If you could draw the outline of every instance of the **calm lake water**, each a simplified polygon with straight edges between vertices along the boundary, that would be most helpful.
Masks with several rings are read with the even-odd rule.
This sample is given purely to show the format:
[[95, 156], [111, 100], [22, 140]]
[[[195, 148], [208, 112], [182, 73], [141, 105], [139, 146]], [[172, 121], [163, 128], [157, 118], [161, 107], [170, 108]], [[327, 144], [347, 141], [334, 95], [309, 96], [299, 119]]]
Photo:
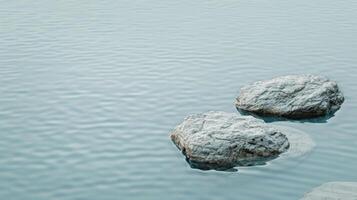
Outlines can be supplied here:
[[[176, 1], [160, 0], [81, 0], [47, 1], [14, 0], [0, 2], [0, 200], [96, 200], [100, 199], [145, 200], [165, 199], [170, 200], [194, 199], [199, 200], [293, 200], [301, 198], [306, 191], [327, 181], [357, 181], [357, 54], [357, 0], [338, 1], [326, 0], [235, 0]], [[240, 168], [235, 172], [202, 171], [190, 168], [181, 154], [169, 139], [169, 132], [189, 114], [215, 110], [235, 112], [234, 101], [241, 86], [254, 81], [282, 75], [304, 73], [320, 74], [337, 81], [347, 98], [340, 111], [325, 123], [280, 121], [273, 124], [293, 127], [307, 133], [314, 139], [316, 146], [311, 153], [298, 159], [277, 159], [264, 166]]]

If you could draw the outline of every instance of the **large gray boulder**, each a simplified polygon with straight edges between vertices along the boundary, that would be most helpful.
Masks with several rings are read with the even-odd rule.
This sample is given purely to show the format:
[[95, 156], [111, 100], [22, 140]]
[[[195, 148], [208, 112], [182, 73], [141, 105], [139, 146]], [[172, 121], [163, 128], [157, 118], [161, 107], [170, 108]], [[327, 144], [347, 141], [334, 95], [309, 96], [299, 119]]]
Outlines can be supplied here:
[[316, 188], [315, 188], [310, 192], [305, 194], [303, 198], [300, 200], [357, 200], [357, 182], [328, 182]]
[[239, 96], [237, 97], [236, 106], [240, 111], [246, 111], [260, 115], [266, 115], [279, 116], [289, 118], [298, 119], [315, 117], [328, 115], [336, 112], [344, 101], [343, 95], [338, 86], [337, 83], [321, 76], [307, 75], [291, 75], [274, 78], [270, 80], [263, 81], [259, 81], [241, 88]]
[[182, 151], [191, 167], [202, 169], [211, 169], [222, 170], [229, 169], [238, 165], [251, 165], [262, 164], [268, 160], [272, 159], [284, 152], [289, 148], [289, 143], [287, 137], [277, 128], [267, 124], [262, 121], [249, 116], [239, 116], [235, 113], [215, 112], [211, 111], [206, 113], [193, 115], [189, 116], [171, 132], [171, 138], [175, 145]]

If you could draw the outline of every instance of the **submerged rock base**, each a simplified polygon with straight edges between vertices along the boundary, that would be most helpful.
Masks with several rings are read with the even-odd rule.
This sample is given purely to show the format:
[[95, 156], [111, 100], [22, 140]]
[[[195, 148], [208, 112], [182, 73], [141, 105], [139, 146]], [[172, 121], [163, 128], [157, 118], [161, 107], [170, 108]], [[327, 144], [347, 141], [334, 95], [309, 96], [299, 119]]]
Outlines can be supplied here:
[[310, 192], [306, 193], [302, 199], [300, 200], [357, 200], [357, 182], [329, 182], [315, 188]]

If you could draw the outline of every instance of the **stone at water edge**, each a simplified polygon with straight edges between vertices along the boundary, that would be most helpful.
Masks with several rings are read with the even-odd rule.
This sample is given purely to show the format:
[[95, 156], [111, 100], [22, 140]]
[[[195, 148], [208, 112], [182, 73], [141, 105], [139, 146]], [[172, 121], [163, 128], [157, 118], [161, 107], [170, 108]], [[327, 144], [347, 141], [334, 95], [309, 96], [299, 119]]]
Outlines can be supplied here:
[[272, 79], [271, 80], [259, 81], [241, 88], [239, 96], [237, 97], [236, 106], [238, 110], [246, 111], [260, 115], [277, 116], [296, 119], [309, 118], [329, 115], [332, 114], [338, 110], [344, 101], [343, 95], [336, 82], [330, 80], [324, 77], [311, 75], [291, 75], [287, 76], [283, 76]]
[[239, 116], [235, 113], [215, 112], [211, 111], [206, 113], [193, 115], [189, 116], [171, 132], [171, 139], [186, 157], [187, 160], [192, 167], [206, 170], [209, 169], [223, 170], [231, 168], [238, 165], [250, 165], [261, 164], [268, 160], [275, 158], [280, 154], [288, 150], [289, 146], [289, 142], [286, 136], [278, 129], [259, 120], [249, 116]]
[[357, 200], [357, 182], [327, 182], [329, 183], [325, 183], [320, 186], [315, 188], [310, 192], [306, 193], [304, 196], [301, 200]]

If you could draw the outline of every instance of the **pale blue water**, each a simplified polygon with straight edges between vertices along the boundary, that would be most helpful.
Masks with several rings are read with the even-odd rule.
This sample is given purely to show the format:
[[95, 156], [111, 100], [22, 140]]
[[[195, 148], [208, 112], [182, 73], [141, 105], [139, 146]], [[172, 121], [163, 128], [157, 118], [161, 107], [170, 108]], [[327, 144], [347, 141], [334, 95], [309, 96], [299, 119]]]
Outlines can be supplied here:
[[[327, 181], [357, 181], [357, 122], [357, 1], [307, 0], [256, 0], [242, 1], [208, 0], [204, 1], [136, 0], [91, 0], [37, 1], [14, 0], [0, 2], [0, 200], [95, 200], [99, 199], [142, 200], [160, 199], [175, 200], [189, 199], [202, 200], [283, 200], [298, 199], [310, 189]], [[308, 133], [316, 141], [316, 148], [307, 156], [300, 159], [276, 160], [265, 166], [242, 168], [237, 172], [202, 171], [190, 168], [169, 138], [169, 133], [187, 114], [216, 110], [236, 112], [233, 103], [241, 86], [250, 82], [280, 75], [309, 73], [325, 75], [338, 82], [347, 98], [340, 111], [326, 123], [273, 122], [276, 124], [290, 126]]]

